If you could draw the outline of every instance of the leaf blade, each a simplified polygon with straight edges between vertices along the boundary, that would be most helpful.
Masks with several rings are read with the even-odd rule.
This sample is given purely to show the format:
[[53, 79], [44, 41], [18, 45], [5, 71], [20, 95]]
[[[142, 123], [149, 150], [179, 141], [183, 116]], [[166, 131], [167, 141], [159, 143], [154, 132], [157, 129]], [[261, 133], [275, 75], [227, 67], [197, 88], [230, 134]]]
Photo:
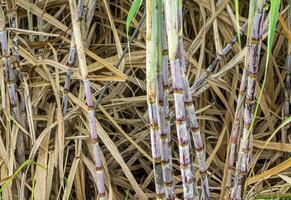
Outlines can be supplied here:
[[130, 8], [126, 21], [126, 29], [127, 33], [129, 32], [129, 28], [133, 19], [134, 19], [141, 5], [143, 0], [134, 0], [131, 7]]

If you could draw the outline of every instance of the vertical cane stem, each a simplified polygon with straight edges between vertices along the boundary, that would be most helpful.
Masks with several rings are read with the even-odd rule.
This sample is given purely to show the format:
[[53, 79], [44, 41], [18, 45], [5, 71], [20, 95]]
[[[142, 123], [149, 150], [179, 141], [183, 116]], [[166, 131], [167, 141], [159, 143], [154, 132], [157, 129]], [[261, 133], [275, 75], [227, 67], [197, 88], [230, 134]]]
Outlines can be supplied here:
[[75, 1], [73, 0], [69, 0], [71, 14], [73, 29], [73, 36], [75, 40], [81, 76], [83, 82], [85, 95], [86, 99], [86, 103], [88, 107], [88, 111], [89, 127], [90, 132], [93, 151], [93, 157], [95, 164], [96, 169], [97, 187], [99, 195], [99, 198], [103, 200], [107, 199], [105, 186], [104, 179], [104, 175], [103, 168], [100, 156], [100, 149], [99, 144], [97, 138], [98, 137], [97, 132], [94, 105], [92, 93], [91, 94], [90, 81], [86, 78], [88, 78], [88, 72], [82, 39], [81, 35], [80, 26], [80, 22], [77, 17]]

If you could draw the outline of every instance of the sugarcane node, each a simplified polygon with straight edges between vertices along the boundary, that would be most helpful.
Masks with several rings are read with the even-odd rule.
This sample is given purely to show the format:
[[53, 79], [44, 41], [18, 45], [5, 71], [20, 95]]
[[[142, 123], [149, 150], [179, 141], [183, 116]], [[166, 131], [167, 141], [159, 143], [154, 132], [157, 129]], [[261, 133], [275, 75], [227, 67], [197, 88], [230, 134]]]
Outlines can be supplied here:
[[204, 147], [203, 146], [201, 147], [197, 147], [195, 146], [194, 148], [195, 152], [202, 152]]
[[64, 88], [64, 93], [67, 94], [69, 92], [69, 88]]
[[88, 106], [88, 110], [94, 110], [94, 105], [86, 105]]
[[164, 182], [166, 187], [172, 187], [173, 185], [173, 181], [171, 181], [165, 182], [167, 181]]
[[164, 141], [167, 139], [167, 133], [162, 133], [160, 134], [160, 138], [163, 142]]
[[5, 59], [9, 59], [10, 57], [11, 56], [7, 53], [5, 53], [1, 56]]
[[253, 106], [254, 105], [256, 101], [254, 99], [246, 98], [245, 102], [247, 105], [248, 106]]
[[185, 106], [188, 107], [192, 106], [194, 104], [190, 101], [185, 101]]
[[260, 41], [261, 38], [252, 38], [250, 42], [250, 44], [248, 44], [248, 47], [255, 46], [253, 45], [258, 45]]
[[164, 193], [156, 193], [156, 198], [159, 199], [164, 199], [165, 195]]
[[246, 92], [245, 90], [240, 90], [238, 94], [241, 96], [244, 96]]
[[95, 168], [97, 172], [102, 172], [103, 170], [102, 166], [96, 166]]
[[169, 160], [163, 160], [162, 158], [161, 162], [162, 166], [168, 165], [169, 164]]
[[250, 126], [250, 123], [246, 122], [244, 122], [243, 128], [247, 130], [249, 130]]
[[246, 176], [247, 175], [247, 171], [245, 170], [240, 170], [240, 175], [242, 176]]
[[[185, 175], [183, 182], [187, 184], [192, 184], [193, 182], [193, 178], [187, 178]], [[189, 197], [189, 199], [190, 199], [190, 198]]]
[[95, 138], [91, 138], [91, 143], [94, 144], [98, 143], [98, 140]]
[[250, 150], [250, 149], [246, 147], [247, 148], [243, 148], [242, 151], [244, 154], [248, 154]]
[[155, 157], [157, 158], [153, 158], [154, 163], [157, 164], [161, 164], [161, 158], [159, 157]]
[[180, 88], [174, 88], [174, 93], [179, 94], [183, 94], [184, 92], [184, 90]]
[[106, 197], [106, 193], [104, 192], [100, 193], [99, 192], [99, 197]]
[[148, 100], [149, 104], [151, 104], [152, 105], [156, 103], [156, 95], [152, 94], [149, 94], [148, 96]]
[[164, 106], [164, 101], [163, 100], [159, 100], [158, 102], [160, 107]]
[[251, 79], [256, 79], [257, 75], [257, 73], [252, 72], [248, 72], [248, 78]]
[[199, 127], [197, 126], [198, 127], [191, 126], [190, 129], [191, 132], [194, 133], [198, 132], [199, 131]]
[[205, 177], [207, 174], [207, 170], [199, 170], [200, 175], [203, 177]]
[[176, 125], [180, 125], [184, 123], [185, 121], [185, 119], [177, 119], [175, 120], [176, 124]]
[[188, 146], [188, 140], [186, 139], [182, 140], [184, 139], [179, 139], [179, 145], [180, 147], [184, 147]]
[[165, 93], [166, 92], [170, 89], [169, 88], [168, 84], [164, 84], [166, 85], [163, 85], [163, 89]]
[[186, 162], [188, 163], [180, 163], [180, 168], [184, 170], [190, 167], [190, 162]]
[[154, 131], [155, 131], [159, 130], [159, 127], [157, 123], [152, 122], [151, 124], [150, 122], [150, 128]]
[[163, 50], [162, 55], [163, 56], [168, 56], [168, 50]]

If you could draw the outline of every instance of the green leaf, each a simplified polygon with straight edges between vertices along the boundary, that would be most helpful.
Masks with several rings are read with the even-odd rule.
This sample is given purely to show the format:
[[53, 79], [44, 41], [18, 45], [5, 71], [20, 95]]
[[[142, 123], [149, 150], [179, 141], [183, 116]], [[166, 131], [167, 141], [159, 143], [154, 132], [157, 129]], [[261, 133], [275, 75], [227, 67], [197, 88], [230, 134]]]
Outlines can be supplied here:
[[136, 15], [142, 3], [142, 0], [134, 0], [130, 9], [128, 13], [128, 15], [126, 21], [126, 29], [127, 33], [129, 32], [129, 28], [132, 21]]
[[29, 160], [27, 160], [21, 164], [16, 170], [13, 174], [13, 175], [8, 178], [7, 181], [5, 181], [3, 185], [2, 185], [0, 189], [0, 192], [1, 194], [6, 187], [17, 175], [22, 169], [31, 163], [31, 161]]
[[236, 21], [237, 31], [237, 35], [240, 48], [241, 46], [240, 30], [239, 17], [239, 0], [235, 0], [235, 7]]
[[251, 130], [252, 130], [257, 114], [259, 106], [267, 78], [268, 70], [269, 63], [272, 49], [273, 42], [275, 34], [275, 31], [277, 23], [279, 16], [279, 12], [280, 4], [281, 0], [271, 0], [269, 27], [268, 32], [267, 52], [266, 63], [265, 67], [264, 78], [261, 91], [260, 92], [258, 99], [258, 102], [256, 106], [253, 119], [249, 130], [248, 135], [249, 136]]

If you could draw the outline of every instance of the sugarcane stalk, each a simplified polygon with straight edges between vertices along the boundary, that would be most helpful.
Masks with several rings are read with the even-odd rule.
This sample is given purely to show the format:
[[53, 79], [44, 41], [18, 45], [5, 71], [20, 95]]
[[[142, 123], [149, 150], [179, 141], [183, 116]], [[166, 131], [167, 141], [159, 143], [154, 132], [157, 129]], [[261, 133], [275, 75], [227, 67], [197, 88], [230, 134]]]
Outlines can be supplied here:
[[[6, 26], [4, 13], [1, 6], [1, 10], [0, 23], [0, 41], [2, 49], [2, 57], [3, 65], [5, 69], [5, 72], [9, 97], [10, 104], [13, 118], [14, 117], [17, 122], [21, 122], [20, 117], [19, 102], [18, 95], [16, 91], [16, 78], [15, 73], [12, 67], [13, 63], [17, 68], [19, 64], [18, 44], [16, 35], [12, 38], [13, 44], [12, 50], [13, 56], [10, 55], [8, 44], [8, 37], [7, 32], [5, 26]], [[24, 140], [23, 135], [20, 131], [17, 140], [17, 147], [16, 149], [17, 161], [22, 164], [25, 160], [25, 154], [23, 153], [25, 148], [24, 145]], [[12, 27], [17, 27], [17, 16], [13, 6], [12, 2], [8, 1], [7, 8], [8, 8], [9, 18]]]
[[234, 170], [234, 166], [236, 147], [238, 139], [239, 131], [240, 120], [242, 116], [242, 112], [243, 108], [245, 94], [247, 79], [247, 69], [244, 67], [238, 97], [236, 109], [230, 137], [230, 143], [228, 161], [227, 181], [226, 182], [226, 197], [228, 197], [230, 192], [231, 182]]
[[69, 68], [66, 72], [66, 77], [64, 85], [63, 105], [63, 115], [65, 116], [67, 112], [68, 102], [68, 95], [67, 95], [70, 89], [71, 82], [72, 70], [72, 66], [73, 68], [76, 60], [76, 53], [75, 42], [74, 37], [72, 37], [70, 46], [69, 53], [67, 60], [67, 64]]
[[189, 142], [189, 136], [187, 127], [184, 98], [185, 93], [184, 88], [183, 73], [179, 57], [179, 29], [178, 8], [179, 4], [177, 0], [165, 0], [165, 5], [166, 21], [168, 40], [168, 50], [171, 69], [171, 74], [173, 82], [174, 100], [175, 106], [176, 124], [177, 132], [179, 147], [179, 157], [183, 186], [183, 191], [184, 199], [194, 199], [195, 196], [193, 180], [193, 173], [191, 165]]
[[242, 36], [245, 32], [247, 28], [247, 22], [245, 22], [241, 28], [241, 31], [238, 33], [232, 36], [232, 38], [230, 42], [226, 44], [226, 45], [221, 51], [221, 53], [217, 54], [215, 58], [212, 62], [207, 68], [205, 72], [201, 74], [197, 81], [192, 85], [190, 89], [191, 93], [195, 93], [203, 84], [207, 78], [210, 74], [212, 72], [222, 59], [224, 57], [228, 54], [234, 45], [238, 40], [238, 38]]
[[80, 26], [80, 21], [78, 21], [76, 10], [76, 5], [74, 0], [69, 0], [71, 14], [73, 29], [73, 36], [75, 39], [76, 48], [77, 52], [81, 77], [83, 81], [85, 95], [86, 103], [88, 107], [88, 111], [89, 127], [90, 133], [93, 149], [92, 148], [93, 154], [93, 159], [95, 163], [96, 171], [97, 184], [97, 188], [99, 195], [99, 199], [105, 200], [107, 198], [104, 180], [104, 175], [103, 168], [100, 156], [100, 149], [98, 141], [98, 137], [97, 133], [95, 113], [94, 106], [93, 98], [90, 85], [90, 81], [88, 79], [88, 72], [82, 39], [81, 35]]
[[[263, 24], [265, 12], [264, 5], [266, 0], [258, 0], [257, 3], [256, 12], [254, 16], [251, 34], [248, 38], [248, 45], [246, 49], [246, 65], [248, 69], [247, 82], [246, 97], [244, 109], [244, 117], [243, 115], [244, 126], [240, 145], [240, 149], [237, 163], [236, 168], [236, 172], [234, 181], [234, 185], [231, 192], [231, 199], [235, 199], [239, 196], [241, 199], [242, 194], [238, 194], [239, 191], [243, 192], [243, 188], [242, 182], [244, 182], [245, 175], [248, 173], [248, 167], [250, 156], [250, 149], [252, 134], [252, 130], [250, 128], [254, 115], [255, 101], [255, 93], [256, 77], [258, 70], [260, 59], [260, 54], [262, 38], [263, 28]], [[247, 137], [250, 131], [250, 139]]]
[[154, 174], [156, 197], [158, 199], [163, 199], [165, 192], [163, 180], [163, 172], [161, 162], [161, 155], [160, 132], [160, 128], [158, 122], [157, 98], [157, 70], [158, 62], [157, 55], [158, 51], [157, 50], [158, 20], [157, 18], [158, 14], [157, 12], [158, 0], [147, 0], [146, 3], [146, 57], [146, 70], [147, 92], [147, 100], [149, 116], [150, 126], [151, 149], [154, 162], [153, 161]]
[[79, 21], [81, 21], [84, 15], [84, 0], [78, 0], [77, 9], [77, 17]]
[[[188, 122], [191, 134], [193, 139], [195, 152], [197, 157], [198, 163], [199, 171], [201, 175], [202, 185], [202, 193], [203, 199], [210, 199], [210, 195], [207, 174], [207, 169], [205, 161], [205, 156], [204, 143], [202, 139], [197, 118], [192, 98], [190, 91], [189, 83], [186, 74], [186, 65], [184, 53], [183, 36], [183, 27], [182, 4], [182, 0], [178, 0], [178, 26], [179, 30], [178, 53], [182, 73], [184, 92], [184, 98], [186, 113], [187, 122]], [[193, 189], [197, 191], [197, 187]], [[195, 192], [197, 196], [197, 194], [199, 193]]]
[[163, 178], [165, 189], [165, 200], [175, 200], [175, 192], [173, 176], [173, 172], [171, 150], [171, 146], [170, 123], [169, 117], [168, 94], [168, 69], [167, 42], [166, 27], [164, 21], [163, 2], [162, 0], [158, 0], [158, 31], [157, 38], [158, 42], [157, 53], [158, 57], [157, 78], [158, 83], [157, 90], [157, 115], [158, 125], [160, 129], [161, 158], [163, 174]]

